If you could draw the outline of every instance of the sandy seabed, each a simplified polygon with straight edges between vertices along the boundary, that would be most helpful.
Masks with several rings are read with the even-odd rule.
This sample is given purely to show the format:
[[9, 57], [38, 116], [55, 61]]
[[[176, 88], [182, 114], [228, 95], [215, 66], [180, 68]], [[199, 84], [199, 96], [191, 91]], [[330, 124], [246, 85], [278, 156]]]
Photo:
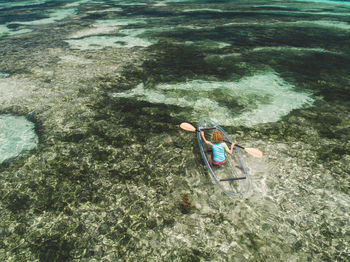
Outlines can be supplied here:
[[[175, 1], [146, 1], [141, 5], [128, 5], [120, 0], [102, 4], [86, 1], [76, 2], [72, 13], [72, 5], [48, 5], [41, 1], [30, 7], [1, 7], [0, 12], [10, 14], [0, 35], [0, 112], [4, 115], [24, 116], [33, 123], [38, 139], [36, 147], [4, 162], [0, 167], [1, 186], [0, 259], [4, 261], [139, 261], [145, 259], [151, 261], [345, 261], [349, 259], [349, 140], [349, 66], [349, 33], [348, 6], [295, 2], [267, 4], [263, 1], [226, 3], [179, 3]], [[265, 155], [261, 160], [243, 155], [253, 181], [251, 193], [244, 198], [229, 199], [212, 182], [202, 163], [194, 135], [180, 130], [178, 125], [185, 121], [195, 124], [203, 116], [216, 117], [239, 145], [259, 148]], [[181, 206], [181, 199], [185, 193], [196, 208], [186, 213]], [[86, 45], [82, 46], [69, 44], [78, 40]], [[45, 16], [32, 17], [40, 9]], [[228, 114], [222, 119], [217, 115], [218, 111]], [[112, 19], [119, 20], [119, 25], [110, 25]]]

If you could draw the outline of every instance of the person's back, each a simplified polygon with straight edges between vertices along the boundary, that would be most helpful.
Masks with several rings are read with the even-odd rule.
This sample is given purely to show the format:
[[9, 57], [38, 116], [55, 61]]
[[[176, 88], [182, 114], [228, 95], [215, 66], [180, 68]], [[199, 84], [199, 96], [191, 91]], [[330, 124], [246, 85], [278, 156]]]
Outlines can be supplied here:
[[226, 158], [225, 157], [225, 151], [224, 146], [220, 143], [214, 143], [211, 148], [212, 150], [212, 161], [218, 164], [218, 163], [222, 164], [221, 163], [225, 162]]
[[223, 143], [223, 134], [218, 130], [217, 130], [212, 133], [211, 137], [212, 143], [206, 140], [203, 131], [201, 131], [202, 138], [205, 143], [211, 146], [212, 154], [212, 161], [214, 165], [219, 165], [225, 163], [226, 160], [225, 155], [225, 151], [229, 153], [230, 154], [232, 154], [234, 143], [232, 143], [231, 148], [230, 150], [226, 144], [227, 143]]

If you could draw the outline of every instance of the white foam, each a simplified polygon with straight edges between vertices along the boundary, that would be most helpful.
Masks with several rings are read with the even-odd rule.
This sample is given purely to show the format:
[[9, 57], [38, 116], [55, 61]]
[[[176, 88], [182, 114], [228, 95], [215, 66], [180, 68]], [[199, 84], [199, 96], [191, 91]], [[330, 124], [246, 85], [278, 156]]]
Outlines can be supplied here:
[[4, 115], [0, 115], [0, 164], [7, 159], [18, 156], [21, 152], [35, 148], [38, 142], [38, 138], [34, 131], [34, 124], [26, 119], [25, 117], [20, 116]]
[[[312, 105], [313, 101], [310, 93], [295, 91], [293, 86], [285, 81], [275, 73], [270, 72], [266, 73], [244, 78], [237, 82], [222, 82], [195, 80], [183, 83], [171, 84], [160, 84], [153, 88], [145, 88], [143, 84], [139, 84], [136, 88], [125, 92], [112, 94], [115, 97], [135, 98], [153, 103], [162, 103], [192, 109], [192, 115], [193, 121], [203, 117], [209, 117], [224, 125], [236, 125], [240, 124], [249, 126], [261, 123], [274, 122], [294, 109]], [[227, 104], [220, 102], [224, 100], [227, 102], [235, 102], [239, 107], [233, 108], [229, 108]], [[240, 115], [237, 111], [239, 108], [244, 110]]]

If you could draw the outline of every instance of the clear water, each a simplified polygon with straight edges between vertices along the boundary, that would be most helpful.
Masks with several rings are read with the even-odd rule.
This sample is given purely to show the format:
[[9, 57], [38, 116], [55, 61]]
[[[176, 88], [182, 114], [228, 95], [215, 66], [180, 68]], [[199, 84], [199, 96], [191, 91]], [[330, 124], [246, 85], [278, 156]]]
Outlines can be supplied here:
[[9, 74], [2, 72], [0, 72], [0, 78], [5, 78], [9, 76]]
[[[349, 149], [350, 17], [349, 1], [201, 1], [197, 0], [93, 1], [30, 1], [0, 1], [0, 111], [1, 127], [0, 206], [1, 261], [142, 261], [146, 259], [153, 261], [349, 261], [350, 153]], [[181, 122], [197, 123], [201, 117], [210, 117], [218, 121], [239, 145], [261, 149], [264, 155], [260, 160], [247, 154], [243, 156], [252, 178], [251, 193], [244, 198], [230, 199], [213, 183], [202, 162], [195, 136], [178, 128]], [[185, 194], [195, 209], [185, 211], [181, 201]]]
[[[171, 84], [160, 84], [151, 89], [144, 86], [144, 84], [139, 84], [136, 88], [120, 93], [115, 93], [113, 97], [121, 97], [134, 98], [154, 103], [162, 103], [187, 108], [192, 108], [191, 120], [194, 121], [206, 117], [206, 116], [219, 122], [224, 125], [229, 125], [234, 123], [236, 125], [252, 125], [269, 122], [275, 122], [294, 109], [306, 106], [312, 106], [313, 99], [311, 94], [294, 91], [293, 87], [288, 84], [276, 74], [272, 72], [265, 72], [267, 73], [241, 79], [237, 82], [231, 81], [226, 82], [195, 80], [183, 83]], [[233, 108], [231, 101], [239, 101]], [[244, 112], [237, 113], [242, 108], [246, 108]]]
[[34, 124], [23, 117], [14, 116], [8, 115], [0, 115], [0, 163], [11, 158], [17, 157], [19, 154], [32, 149], [35, 148], [38, 142], [38, 138], [34, 130]]
[[17, 24], [30, 25], [35, 25], [50, 24], [55, 22], [60, 21], [66, 18], [75, 14], [77, 10], [73, 9], [66, 9], [68, 8], [64, 9], [54, 10], [51, 11], [47, 14], [48, 18], [46, 18], [30, 21], [22, 21], [24, 22], [14, 21], [13, 23]]

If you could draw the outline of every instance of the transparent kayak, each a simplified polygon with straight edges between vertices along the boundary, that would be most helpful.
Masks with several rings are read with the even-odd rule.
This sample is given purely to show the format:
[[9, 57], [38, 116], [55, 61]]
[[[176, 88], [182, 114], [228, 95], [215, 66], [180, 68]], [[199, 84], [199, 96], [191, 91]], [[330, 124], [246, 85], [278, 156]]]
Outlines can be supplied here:
[[[226, 154], [226, 162], [218, 166], [212, 164], [210, 147], [203, 141], [200, 132], [197, 132], [197, 137], [201, 154], [205, 164], [210, 174], [217, 185], [221, 188], [223, 192], [232, 197], [243, 196], [248, 193], [250, 189], [251, 181], [246, 167], [243, 161], [242, 157], [240, 153], [241, 149], [235, 146], [232, 155]], [[232, 141], [233, 142], [229, 135], [217, 124], [212, 120], [208, 118], [202, 118], [198, 124], [197, 131], [204, 131], [206, 139], [210, 141], [211, 134], [216, 130], [218, 130], [222, 132], [224, 136], [224, 143], [225, 141], [230, 149]]]

